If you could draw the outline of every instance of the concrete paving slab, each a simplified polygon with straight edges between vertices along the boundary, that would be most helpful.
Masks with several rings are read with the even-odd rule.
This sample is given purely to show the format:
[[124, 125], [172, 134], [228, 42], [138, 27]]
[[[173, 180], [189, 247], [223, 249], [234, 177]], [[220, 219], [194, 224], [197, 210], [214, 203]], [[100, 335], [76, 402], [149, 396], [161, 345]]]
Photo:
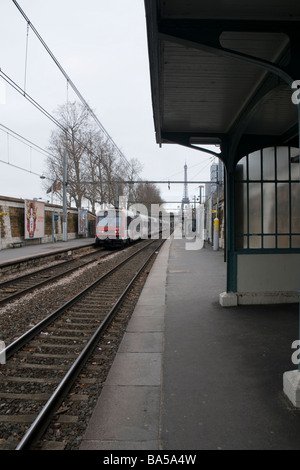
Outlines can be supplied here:
[[138, 332], [153, 332], [157, 331], [158, 332], [163, 331], [164, 327], [164, 319], [163, 315], [149, 316], [151, 315], [147, 316], [140, 316], [136, 317], [136, 316], [132, 317], [128, 325], [127, 330], [133, 332], [133, 331]]
[[103, 443], [115, 441], [120, 443], [121, 440], [124, 450], [127, 442], [136, 443], [143, 441], [149, 442], [153, 441], [157, 442], [159, 419], [159, 396], [157, 387], [146, 386], [146, 387], [125, 386], [121, 387], [117, 386], [105, 386], [102, 392], [86, 432], [82, 448], [87, 448], [89, 442], [93, 442], [94, 447], [96, 441]]
[[158, 305], [144, 305], [138, 304], [135, 308], [134, 314], [132, 318], [143, 317], [148, 316], [155, 317], [164, 316], [164, 306]]
[[139, 304], [139, 306], [151, 305], [152, 306], [163, 306], [165, 303], [165, 294], [163, 293], [157, 295], [157, 294], [150, 291], [149, 290], [149, 295], [144, 297], [140, 299]]
[[132, 450], [133, 452], [138, 450], [142, 451], [157, 450], [158, 448], [158, 440], [152, 441], [146, 441], [148, 440], [142, 441], [135, 440], [129, 441], [123, 440], [117, 441], [119, 440], [106, 441], [96, 440], [90, 439], [92, 440], [87, 440], [83, 441], [82, 445], [80, 450], [93, 451], [124, 451], [125, 448], [128, 451]]
[[[164, 348], [160, 444], [162, 449], [175, 450], [186, 449], [209, 450], [219, 449], [242, 450], [300, 449], [296, 428], [300, 432], [300, 414], [291, 408], [283, 394], [282, 385], [282, 373], [288, 367], [292, 341], [297, 330], [297, 306], [282, 306], [221, 307], [218, 301], [219, 293], [224, 291], [226, 276], [226, 265], [223, 261], [222, 252], [214, 252], [207, 248], [195, 253], [186, 252], [180, 241], [175, 241], [170, 250], [164, 335], [165, 339]], [[182, 274], [171, 272], [179, 269], [191, 271]]]
[[[152, 296], [162, 296], [162, 303], [164, 306], [165, 302], [165, 286], [161, 286], [151, 285], [151, 284], [148, 286], [146, 285], [143, 290], [143, 294], [142, 294], [141, 299], [142, 301], [145, 297]], [[161, 276], [160, 278], [160, 283], [161, 281]]]
[[[165, 305], [138, 305], [128, 326], [126, 334], [92, 417], [91, 424], [81, 445], [81, 449], [130, 450], [138, 449], [159, 450], [215, 450], [219, 449], [246, 450], [299, 450], [300, 411], [295, 409], [284, 394], [282, 381], [283, 373], [291, 369], [292, 342], [298, 337], [299, 305], [240, 306], [223, 308], [219, 302], [219, 294], [225, 290], [226, 270], [222, 251], [215, 252], [208, 247], [197, 252], [186, 251], [184, 240], [174, 240], [168, 247], [169, 253], [168, 264], [165, 255], [157, 258], [156, 269], [161, 264], [162, 279], [166, 292]], [[159, 342], [153, 341], [154, 352], [145, 352], [151, 345], [151, 334], [163, 334], [163, 353], [154, 350]], [[150, 381], [153, 385], [147, 385], [150, 357], [157, 361]], [[151, 298], [150, 276], [145, 297]], [[160, 319], [159, 331], [151, 330], [156, 324], [153, 319]], [[158, 378], [159, 363], [162, 377]], [[153, 282], [157, 283], [158, 279], [154, 275]]]
[[11, 248], [0, 250], [0, 266], [19, 260], [22, 261], [28, 258], [32, 258], [40, 256], [44, 256], [52, 254], [57, 252], [58, 253], [65, 250], [72, 250], [77, 248], [95, 244], [94, 243], [94, 238], [85, 238], [83, 239], [72, 239], [65, 242], [49, 243], [45, 243], [32, 245], [28, 245], [21, 247], [15, 248]]
[[127, 332], [124, 337], [120, 346], [119, 352], [136, 353], [134, 352], [153, 353], [162, 353], [163, 349], [163, 332]]
[[[166, 241], [157, 258], [148, 277], [147, 282], [130, 321], [114, 362], [111, 368], [88, 427], [80, 447], [81, 450], [159, 450], [159, 430], [163, 341], [165, 300], [166, 273], [171, 239]], [[152, 296], [155, 289], [160, 291], [159, 301]], [[154, 269], [155, 275], [151, 275]]]
[[118, 353], [116, 358], [111, 368], [110, 372], [106, 381], [106, 385], [135, 385], [139, 386], [144, 385], [160, 386], [161, 364], [161, 354], [157, 353]]

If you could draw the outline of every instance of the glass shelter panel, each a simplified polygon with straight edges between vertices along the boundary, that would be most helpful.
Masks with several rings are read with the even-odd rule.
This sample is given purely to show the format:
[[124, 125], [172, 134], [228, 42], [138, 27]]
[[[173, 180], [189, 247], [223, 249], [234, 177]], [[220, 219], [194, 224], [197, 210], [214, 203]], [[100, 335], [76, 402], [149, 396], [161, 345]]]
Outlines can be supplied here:
[[277, 238], [277, 248], [288, 249], [290, 246], [290, 241], [289, 236], [283, 235], [279, 235]]
[[292, 236], [292, 248], [300, 248], [300, 236]]
[[262, 152], [259, 151], [252, 153], [248, 158], [249, 172], [248, 177], [250, 181], [256, 180], [260, 180], [261, 178], [261, 153]]
[[291, 174], [291, 179], [299, 182], [300, 180], [300, 171], [299, 154], [299, 150], [292, 147], [290, 156]]
[[278, 147], [275, 152], [277, 169], [277, 180], [281, 181], [284, 180], [289, 180], [289, 148], [287, 147]]
[[263, 248], [268, 249], [275, 249], [276, 247], [276, 237], [272, 235], [273, 236], [264, 236]]
[[246, 156], [242, 158], [238, 163], [235, 170], [235, 176], [236, 180], [247, 180], [248, 178], [247, 167], [248, 169], [248, 163], [247, 165], [248, 157]]
[[276, 202], [275, 193], [276, 195], [275, 188], [275, 183], [265, 183], [263, 186], [263, 230], [264, 234], [274, 234], [276, 230], [276, 209], [275, 200]]
[[258, 249], [267, 250], [300, 249], [300, 175], [299, 150], [295, 148], [283, 147], [274, 147], [258, 151], [244, 157], [238, 162], [236, 169], [236, 195], [235, 199], [236, 209], [236, 249], [245, 250]]
[[255, 236], [251, 236], [249, 242], [249, 248], [252, 249], [258, 249], [262, 248], [262, 243], [261, 236], [257, 236], [253, 235]]
[[285, 233], [285, 234], [289, 233], [289, 208], [290, 204], [289, 185], [288, 183], [278, 183], [277, 188], [277, 229], [278, 233]]
[[261, 183], [249, 183], [249, 234], [252, 235], [260, 234], [262, 230], [261, 223]]
[[292, 233], [299, 233], [300, 235], [300, 184], [299, 182], [297, 183], [292, 183], [291, 186], [292, 199], [291, 210], [291, 217]]
[[274, 150], [269, 148], [263, 151], [263, 180], [275, 180], [275, 159]]

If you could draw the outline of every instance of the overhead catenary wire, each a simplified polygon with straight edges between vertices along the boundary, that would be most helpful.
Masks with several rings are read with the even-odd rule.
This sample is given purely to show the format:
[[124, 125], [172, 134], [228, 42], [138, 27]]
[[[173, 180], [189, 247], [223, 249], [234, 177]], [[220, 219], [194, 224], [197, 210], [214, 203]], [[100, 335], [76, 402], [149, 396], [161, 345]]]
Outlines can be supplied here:
[[[47, 178], [40, 174], [27, 169], [11, 163], [3, 160], [0, 160], [0, 163], [2, 163], [10, 166], [29, 173], [37, 176], [43, 179]], [[48, 177], [47, 179], [49, 179]]]
[[44, 155], [53, 157], [55, 156], [45, 149], [34, 143], [28, 139], [22, 136], [16, 132], [4, 125], [0, 123], [0, 130], [15, 138], [15, 139], [19, 141], [25, 145], [29, 146], [30, 148], [34, 148], [35, 151], [39, 152]]
[[[4, 80], [33, 105], [49, 119], [55, 124], [67, 135], [80, 145], [83, 148], [89, 152], [90, 154], [95, 155], [94, 152], [73, 135], [75, 134], [68, 131], [68, 129], [63, 126], [57, 119], [46, 110], [36, 101], [23, 89], [16, 83], [6, 74], [0, 69], [0, 75]], [[0, 160], [0, 162], [5, 163], [16, 168], [23, 170], [41, 177], [41, 175], [25, 169], [16, 165], [9, 164], [9, 134], [7, 131], [8, 162]], [[54, 156], [48, 152], [46, 153], [50, 156]], [[18, 135], [15, 131], [11, 131]], [[24, 140], [30, 141], [24, 138]], [[5, 128], [6, 126], [1, 125]]]
[[[2, 69], [0, 69], [0, 76], [12, 87], [20, 94], [22, 95], [33, 105], [41, 112], [47, 117], [55, 124], [64, 132], [71, 136], [71, 133], [53, 116], [46, 110], [36, 101], [23, 89], [6, 74], [4, 73]], [[77, 142], [80, 143], [80, 141]]]
[[[32, 164], [32, 152], [31, 154], [32, 149], [44, 156], [49, 156], [54, 157], [51, 153], [24, 137], [19, 134], [6, 126], [0, 123], [0, 131], [7, 134], [7, 149], [8, 161], [0, 160], [1, 163], [6, 164], [10, 166], [26, 172], [41, 177], [39, 178], [45, 179], [46, 177], [42, 174], [37, 173], [31, 170]], [[9, 150], [9, 138], [10, 136], [25, 145], [27, 145], [30, 149], [30, 170], [20, 166], [10, 163]]]
[[[188, 167], [189, 169], [190, 170], [195, 167], [200, 165], [204, 165], [204, 166], [203, 170], [211, 161], [211, 156], [205, 158], [209, 159], [208, 163], [207, 161], [202, 161], [197, 163], [193, 165]], [[182, 174], [182, 168], [181, 170], [168, 176], [168, 179], [179, 174]], [[199, 170], [202, 171], [202, 168]], [[167, 179], [166, 177], [165, 179]]]
[[[132, 170], [132, 166], [128, 161], [125, 156], [114, 141], [110, 135], [106, 130], [96, 115], [73, 82], [45, 42], [16, 0], [12, 0], [14, 4], [22, 15], [31, 29], [39, 40], [56, 65], [67, 81], [67, 83], [73, 90], [81, 102], [86, 108], [89, 112], [100, 128], [106, 137], [110, 142], [121, 158], [128, 167]], [[136, 173], [135, 169], [134, 171], [135, 175]]]
[[29, 23], [27, 23], [27, 29], [26, 40], [25, 57], [25, 63], [24, 80], [24, 90], [26, 91], [27, 73], [28, 54], [28, 50], [29, 32]]
[[55, 124], [68, 136], [77, 143], [84, 149], [91, 154], [95, 156], [95, 153], [78, 139], [76, 136], [65, 127], [51, 114], [36, 101], [32, 97], [6, 74], [0, 69], [0, 76], [12, 87], [26, 99], [43, 114]]
[[10, 157], [9, 148], [10, 150], [9, 141], [9, 134], [7, 134], [7, 152], [8, 162], [9, 164]]
[[0, 123], [0, 131], [1, 131], [7, 134], [7, 149], [8, 161], [0, 160], [0, 164], [1, 163], [8, 165], [15, 168], [37, 176], [42, 179], [45, 179], [54, 182], [55, 179], [45, 176], [43, 172], [41, 173], [37, 173], [31, 170], [31, 159], [32, 155], [30, 154], [30, 170], [15, 164], [10, 163], [9, 137], [12, 137], [30, 148], [30, 152], [33, 149], [36, 152], [40, 153], [44, 156], [55, 157], [49, 151], [43, 148], [21, 135], [4, 125]]

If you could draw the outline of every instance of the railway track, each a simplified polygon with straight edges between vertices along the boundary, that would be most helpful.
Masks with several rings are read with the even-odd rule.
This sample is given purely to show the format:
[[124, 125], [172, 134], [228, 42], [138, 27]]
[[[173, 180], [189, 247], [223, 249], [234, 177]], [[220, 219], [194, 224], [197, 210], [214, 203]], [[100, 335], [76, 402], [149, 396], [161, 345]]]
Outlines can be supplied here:
[[0, 282], [0, 306], [1, 306], [26, 294], [51, 282], [53, 282], [73, 272], [79, 268], [87, 265], [111, 253], [110, 252], [98, 249], [89, 253], [81, 255], [73, 259], [69, 259], [58, 264], [34, 270], [28, 273]]
[[[162, 240], [154, 240], [147, 243], [74, 297], [24, 334], [6, 348], [6, 364], [1, 365], [0, 374], [1, 393], [0, 422], [2, 429], [0, 439], [3, 448], [13, 448], [19, 450], [30, 449], [44, 433], [50, 421], [70, 392], [80, 373], [99, 342], [103, 341], [103, 337], [118, 310], [122, 306], [143, 270], [163, 242]], [[74, 393], [80, 400], [84, 400], [84, 396]], [[84, 382], [88, 384], [89, 380], [85, 378]]]

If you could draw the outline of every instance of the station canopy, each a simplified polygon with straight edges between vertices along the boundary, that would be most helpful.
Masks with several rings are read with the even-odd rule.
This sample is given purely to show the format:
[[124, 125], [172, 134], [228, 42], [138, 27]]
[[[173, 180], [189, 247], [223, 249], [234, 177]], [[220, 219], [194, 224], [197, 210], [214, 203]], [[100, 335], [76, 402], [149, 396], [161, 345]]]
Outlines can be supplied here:
[[175, 143], [197, 148], [207, 145], [216, 144], [221, 146], [221, 157], [227, 165], [233, 165], [244, 155], [261, 148], [276, 145], [292, 145], [298, 147], [298, 105], [291, 100], [296, 88], [294, 82], [300, 79], [300, 0], [145, 0], [153, 110], [156, 139], [158, 144]]

